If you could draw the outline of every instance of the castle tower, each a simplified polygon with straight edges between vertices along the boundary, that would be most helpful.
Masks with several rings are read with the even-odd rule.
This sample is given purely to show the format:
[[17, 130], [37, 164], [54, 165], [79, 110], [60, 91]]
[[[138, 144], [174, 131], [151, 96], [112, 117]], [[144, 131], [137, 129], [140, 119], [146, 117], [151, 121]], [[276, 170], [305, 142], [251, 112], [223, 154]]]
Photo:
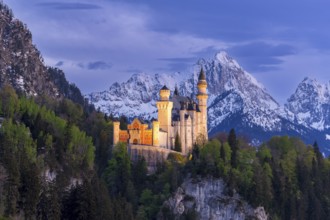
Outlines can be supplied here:
[[165, 86], [160, 90], [159, 94], [160, 96], [160, 100], [156, 103], [158, 111], [158, 114], [159, 128], [164, 131], [167, 132], [167, 148], [171, 148], [170, 144], [172, 135], [171, 133], [172, 119], [172, 114], [173, 102], [169, 100], [170, 94], [170, 90]]
[[185, 120], [186, 108], [185, 103], [182, 102], [181, 105], [180, 114], [179, 112], [180, 116], [180, 136], [181, 142], [182, 152], [185, 152], [186, 146], [186, 125]]
[[208, 98], [207, 89], [207, 83], [205, 74], [202, 68], [201, 69], [198, 80], [199, 80], [197, 85], [198, 89], [197, 100], [198, 100], [199, 108], [201, 112], [200, 131], [201, 134], [204, 135], [205, 138], [208, 139], [207, 124], [207, 102]]
[[155, 120], [152, 123], [153, 140], [152, 142], [154, 147], [155, 146], [159, 147], [159, 122]]
[[118, 121], [114, 121], [113, 124], [114, 128], [113, 126], [113, 145], [116, 145], [119, 141], [119, 136], [120, 126], [120, 122]]

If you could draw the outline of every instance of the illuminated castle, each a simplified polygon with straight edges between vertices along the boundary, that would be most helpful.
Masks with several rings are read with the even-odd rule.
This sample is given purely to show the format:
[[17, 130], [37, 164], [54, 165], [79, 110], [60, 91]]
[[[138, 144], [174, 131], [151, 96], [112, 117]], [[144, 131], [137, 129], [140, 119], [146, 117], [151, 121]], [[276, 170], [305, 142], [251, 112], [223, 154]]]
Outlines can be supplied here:
[[180, 96], [176, 88], [170, 100], [170, 90], [165, 86], [160, 90], [159, 95], [160, 97], [156, 104], [158, 111], [158, 120], [153, 120], [151, 128], [146, 124], [142, 123], [139, 119], [135, 118], [131, 124], [129, 125], [127, 130], [120, 130], [120, 122], [114, 122], [114, 128], [113, 143], [124, 142], [133, 145], [145, 145], [172, 150], [175, 146], [175, 139], [177, 134], [181, 143], [182, 153], [186, 154], [190, 152], [194, 144], [199, 141], [203, 141], [208, 139], [207, 126], [207, 101], [208, 97], [207, 92], [207, 83], [204, 71], [201, 69], [198, 80], [198, 93], [196, 97], [199, 103], [194, 102], [191, 98]]

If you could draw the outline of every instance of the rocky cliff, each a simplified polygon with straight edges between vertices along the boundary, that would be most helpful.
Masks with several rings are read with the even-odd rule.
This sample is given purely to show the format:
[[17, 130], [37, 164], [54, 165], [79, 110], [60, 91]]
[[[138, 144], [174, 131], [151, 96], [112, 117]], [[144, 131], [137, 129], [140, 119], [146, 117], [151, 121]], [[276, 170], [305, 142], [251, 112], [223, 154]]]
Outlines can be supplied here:
[[58, 69], [45, 66], [41, 53], [39, 51], [33, 43], [32, 39], [32, 35], [28, 28], [19, 20], [14, 17], [12, 11], [4, 4], [0, 0], [0, 88], [5, 84], [13, 86], [17, 92], [30, 96], [36, 96], [45, 95], [54, 98], [67, 98], [84, 105], [84, 99], [79, 89], [75, 85], [71, 84], [67, 81], [63, 72]]
[[181, 219], [181, 217], [187, 217], [187, 219], [213, 219], [222, 220], [233, 219], [237, 220], [250, 219], [266, 220], [268, 217], [263, 207], [254, 208], [246, 202], [235, 192], [231, 197], [223, 180], [209, 177], [210, 178], [196, 179], [187, 179], [176, 191], [174, 195], [163, 204], [162, 211], [158, 214], [158, 219], [162, 220], [170, 215], [174, 219]]

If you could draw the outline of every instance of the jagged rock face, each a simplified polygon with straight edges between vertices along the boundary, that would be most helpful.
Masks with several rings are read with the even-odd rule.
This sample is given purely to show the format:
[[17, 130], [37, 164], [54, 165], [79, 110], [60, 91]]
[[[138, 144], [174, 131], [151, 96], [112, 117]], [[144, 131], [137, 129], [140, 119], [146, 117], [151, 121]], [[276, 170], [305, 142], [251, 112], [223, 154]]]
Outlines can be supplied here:
[[14, 18], [10, 9], [1, 2], [0, 3], [0, 87], [6, 84], [12, 85], [16, 90], [30, 96], [47, 95], [48, 97], [57, 98], [66, 97], [82, 104], [84, 101], [79, 89], [75, 86], [71, 85], [67, 82], [63, 73], [59, 70], [55, 68], [48, 68], [44, 65], [42, 56], [36, 47], [32, 44], [32, 34], [22, 22]]
[[1, 56], [0, 65], [0, 81], [1, 85], [6, 84], [10, 84], [15, 88], [29, 95], [45, 94], [51, 96], [59, 96], [57, 88], [51, 83], [45, 67], [42, 62], [42, 59], [40, 53], [32, 43], [32, 35], [25, 25], [20, 21], [14, 18], [8, 10], [2, 6], [2, 10], [0, 10], [0, 34], [1, 38], [0, 45], [0, 52]]
[[[253, 208], [236, 193], [232, 196], [230, 196], [225, 192], [227, 191], [225, 183], [221, 179], [205, 178], [203, 179], [188, 179], [178, 188], [173, 196], [163, 203], [163, 208], [168, 209], [173, 216], [174, 214], [174, 219], [180, 219], [180, 217], [193, 213], [197, 219], [215, 219], [219, 220], [224, 219], [233, 219], [237, 220], [244, 219], [269, 219], [263, 207]], [[160, 212], [157, 219], [164, 219], [164, 213]]]
[[294, 94], [290, 97], [285, 105], [286, 115], [293, 121], [318, 130], [324, 130], [330, 128], [330, 83], [324, 84], [319, 83], [314, 79], [305, 78], [298, 86]]
[[208, 89], [210, 96], [208, 112], [209, 116], [209, 129], [210, 133], [215, 133], [217, 129], [213, 130], [225, 119], [241, 112], [241, 120], [246, 122], [248, 127], [258, 126], [262, 127], [265, 131], [272, 130], [279, 130], [281, 119], [276, 112], [280, 105], [268, 94], [263, 86], [251, 75], [242, 69], [234, 59], [229, 56], [224, 52], [220, 52], [215, 56], [214, 60], [209, 61], [201, 60], [197, 63], [205, 69], [208, 83], [209, 84]]

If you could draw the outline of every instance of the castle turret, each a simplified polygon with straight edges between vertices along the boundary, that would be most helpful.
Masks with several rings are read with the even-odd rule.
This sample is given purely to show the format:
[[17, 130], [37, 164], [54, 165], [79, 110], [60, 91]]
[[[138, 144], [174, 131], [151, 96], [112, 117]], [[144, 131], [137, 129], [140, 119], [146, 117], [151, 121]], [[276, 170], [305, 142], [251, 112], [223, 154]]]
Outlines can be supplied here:
[[201, 134], [207, 139], [208, 139], [207, 126], [207, 102], [208, 98], [207, 89], [207, 83], [205, 74], [202, 68], [201, 69], [198, 80], [199, 80], [197, 85], [198, 89], [198, 93], [197, 96], [199, 108], [201, 112], [200, 129], [200, 134]]
[[152, 139], [153, 146], [155, 146], [159, 147], [159, 122], [155, 120], [152, 123], [153, 141]]
[[186, 107], [184, 102], [181, 103], [180, 116], [180, 136], [181, 142], [182, 152], [185, 152], [186, 144], [186, 125], [185, 121]]
[[159, 91], [160, 99], [156, 104], [158, 109], [158, 114], [159, 128], [163, 131], [167, 132], [167, 142], [166, 144], [167, 148], [171, 148], [170, 144], [172, 135], [171, 133], [172, 119], [172, 114], [173, 102], [169, 100], [170, 94], [170, 90], [165, 86]]
[[114, 121], [113, 124], [114, 128], [113, 126], [113, 144], [116, 145], [119, 141], [119, 136], [120, 126], [120, 122], [118, 121]]

